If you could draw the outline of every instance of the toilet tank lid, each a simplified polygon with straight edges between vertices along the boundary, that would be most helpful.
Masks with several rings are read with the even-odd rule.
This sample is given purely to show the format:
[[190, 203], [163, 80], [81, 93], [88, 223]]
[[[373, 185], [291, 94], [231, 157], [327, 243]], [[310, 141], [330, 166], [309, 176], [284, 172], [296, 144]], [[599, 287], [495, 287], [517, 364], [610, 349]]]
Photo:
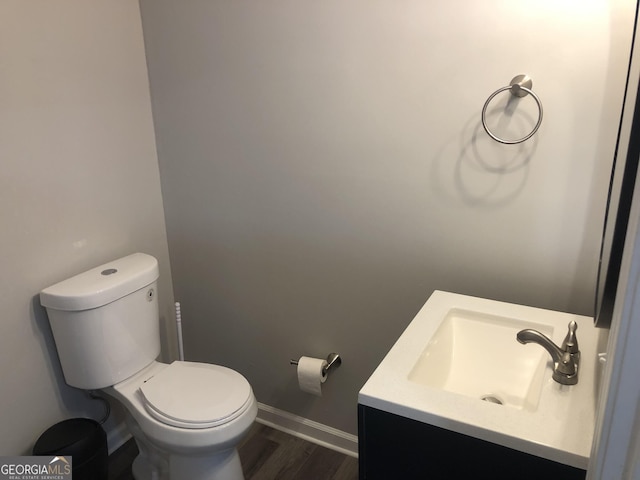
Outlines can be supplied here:
[[153, 256], [141, 253], [137, 253], [109, 262], [44, 289], [40, 294], [40, 302], [43, 307], [65, 311], [76, 311], [92, 309], [105, 305], [147, 286], [157, 280], [159, 275], [158, 262]]

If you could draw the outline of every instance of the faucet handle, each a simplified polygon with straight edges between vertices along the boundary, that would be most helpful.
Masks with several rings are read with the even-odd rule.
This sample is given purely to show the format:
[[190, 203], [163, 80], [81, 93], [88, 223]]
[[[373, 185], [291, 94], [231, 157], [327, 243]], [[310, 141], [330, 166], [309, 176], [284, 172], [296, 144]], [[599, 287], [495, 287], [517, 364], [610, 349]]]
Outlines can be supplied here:
[[568, 325], [568, 332], [562, 344], [562, 350], [571, 354], [575, 354], [579, 353], [579, 349], [577, 337], [576, 332], [578, 326], [575, 321], [571, 321]]
[[560, 360], [555, 364], [552, 378], [559, 383], [565, 385], [575, 385], [578, 381], [578, 368], [574, 358], [570, 352], [564, 352]]
[[565, 352], [560, 360], [556, 366], [556, 371], [565, 375], [571, 376], [576, 374], [576, 366], [569, 352]]

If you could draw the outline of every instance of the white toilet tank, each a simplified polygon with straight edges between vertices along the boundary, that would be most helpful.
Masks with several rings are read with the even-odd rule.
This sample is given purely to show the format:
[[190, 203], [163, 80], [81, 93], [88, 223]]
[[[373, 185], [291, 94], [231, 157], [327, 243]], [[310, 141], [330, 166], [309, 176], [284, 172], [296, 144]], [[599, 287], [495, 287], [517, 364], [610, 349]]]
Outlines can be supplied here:
[[116, 384], [136, 373], [156, 359], [160, 352], [159, 324], [157, 294], [158, 263], [154, 257], [139, 252], [100, 266], [44, 289], [40, 294], [40, 304], [46, 308], [66, 382], [71, 386], [83, 389], [98, 389]]

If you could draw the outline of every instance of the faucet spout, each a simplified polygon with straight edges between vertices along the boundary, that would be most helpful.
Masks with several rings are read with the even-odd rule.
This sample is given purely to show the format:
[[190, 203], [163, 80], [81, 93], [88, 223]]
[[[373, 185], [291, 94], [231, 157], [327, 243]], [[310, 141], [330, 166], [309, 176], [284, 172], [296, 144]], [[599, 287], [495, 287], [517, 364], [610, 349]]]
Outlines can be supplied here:
[[547, 350], [555, 363], [561, 362], [564, 352], [546, 336], [536, 330], [530, 329], [526, 329], [518, 332], [516, 337], [518, 342], [522, 344], [534, 343], [538, 344]]
[[538, 331], [531, 329], [527, 329], [519, 331], [516, 336], [517, 341], [522, 344], [535, 343], [543, 347], [551, 356], [554, 364], [553, 373], [553, 379], [559, 383], [566, 385], [573, 385], [577, 383], [578, 379], [578, 369], [580, 353], [577, 347], [577, 340], [575, 337], [575, 331], [577, 327], [575, 322], [569, 323], [569, 333], [567, 338], [571, 337], [568, 341], [566, 338], [562, 348], [558, 346], [546, 336]]

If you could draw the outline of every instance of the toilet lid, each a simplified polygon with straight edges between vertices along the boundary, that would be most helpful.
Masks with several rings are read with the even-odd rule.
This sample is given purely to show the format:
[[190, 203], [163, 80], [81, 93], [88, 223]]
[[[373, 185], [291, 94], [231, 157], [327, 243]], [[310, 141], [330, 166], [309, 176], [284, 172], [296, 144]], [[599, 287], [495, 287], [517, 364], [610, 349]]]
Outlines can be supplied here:
[[140, 388], [147, 409], [150, 414], [163, 423], [183, 428], [209, 428], [231, 421], [243, 412], [251, 397], [251, 388], [247, 380], [240, 374], [226, 367], [208, 364], [176, 361], [144, 383]]

